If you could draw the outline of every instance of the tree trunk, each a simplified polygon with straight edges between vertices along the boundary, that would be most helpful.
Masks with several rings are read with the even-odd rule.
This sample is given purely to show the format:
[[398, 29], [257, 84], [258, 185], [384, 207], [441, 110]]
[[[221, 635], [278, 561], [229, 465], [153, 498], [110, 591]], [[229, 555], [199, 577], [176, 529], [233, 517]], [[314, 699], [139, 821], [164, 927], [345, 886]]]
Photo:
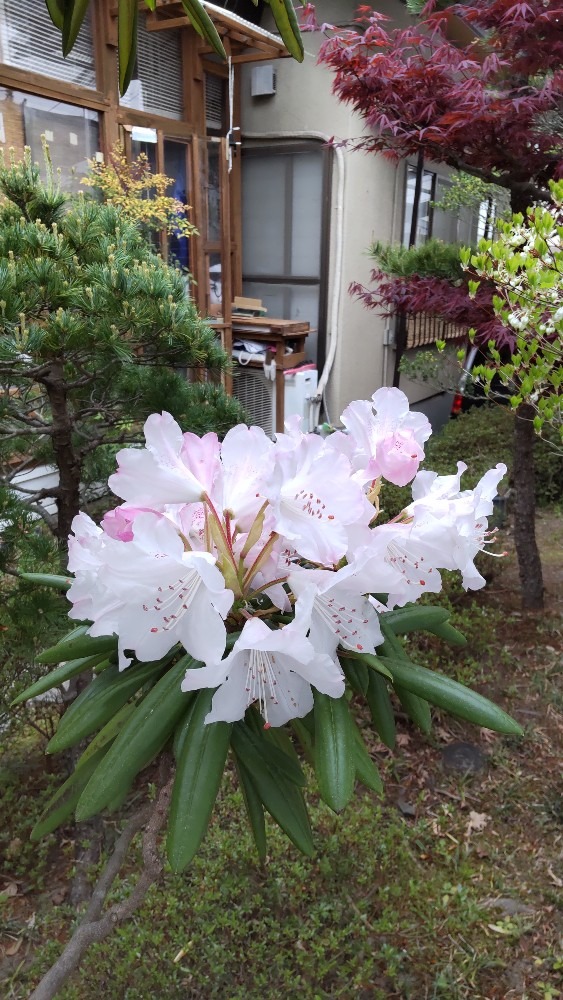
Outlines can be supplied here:
[[66, 548], [73, 518], [78, 514], [80, 503], [80, 491], [81, 469], [80, 463], [76, 455], [72, 439], [73, 423], [68, 401], [67, 389], [64, 376], [64, 368], [62, 360], [54, 360], [50, 372], [42, 379], [49, 399], [52, 415], [52, 434], [51, 438], [55, 461], [59, 474], [59, 485], [57, 493], [57, 501], [58, 513], [56, 534], [61, 548]]
[[[73, 422], [68, 400], [68, 394], [62, 361], [56, 360], [43, 380], [51, 407], [52, 417], [52, 444], [59, 475], [59, 484], [57, 496], [57, 524], [56, 533], [63, 562], [73, 519], [79, 511], [80, 498], [81, 465], [76, 455], [72, 438]], [[92, 865], [98, 862], [101, 853], [102, 827], [99, 818], [94, 818], [76, 831], [75, 848], [76, 873], [71, 888], [70, 901], [73, 906], [78, 906], [88, 897], [90, 890], [88, 875]], [[85, 747], [81, 745], [70, 751], [70, 771], [74, 770], [77, 759]], [[78, 679], [76, 694], [92, 679], [90, 674]]]
[[530, 404], [521, 404], [516, 412], [513, 442], [513, 472], [515, 496], [514, 513], [514, 534], [521, 586], [522, 605], [525, 610], [538, 610], [544, 607], [542, 566], [535, 534], [535, 479], [534, 456], [535, 434], [533, 424], [534, 409]]
[[[522, 403], [516, 411], [513, 441], [513, 472], [515, 496], [514, 513], [514, 534], [521, 587], [522, 607], [526, 610], [540, 610], [544, 607], [542, 565], [535, 532], [535, 460], [534, 456], [535, 434], [533, 425], [534, 409], [530, 404]], [[529, 196], [518, 190], [511, 190], [511, 209], [513, 213], [522, 213], [525, 218], [529, 202]]]

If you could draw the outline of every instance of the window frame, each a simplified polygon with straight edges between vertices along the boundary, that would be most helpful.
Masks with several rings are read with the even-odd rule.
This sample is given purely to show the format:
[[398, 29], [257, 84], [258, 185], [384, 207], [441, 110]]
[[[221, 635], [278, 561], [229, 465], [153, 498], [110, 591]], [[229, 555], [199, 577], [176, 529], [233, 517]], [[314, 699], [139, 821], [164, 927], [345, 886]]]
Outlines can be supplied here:
[[324, 366], [326, 355], [326, 329], [328, 313], [329, 265], [330, 251], [330, 218], [333, 159], [332, 152], [321, 140], [305, 139], [293, 141], [286, 140], [261, 142], [252, 145], [242, 144], [242, 162], [244, 168], [244, 159], [262, 156], [289, 156], [312, 152], [321, 154], [322, 179], [319, 275], [292, 275], [290, 271], [291, 237], [291, 219], [287, 212], [284, 221], [284, 274], [253, 274], [242, 270], [242, 282], [252, 282], [275, 285], [293, 285], [305, 287], [319, 287], [319, 296], [316, 364], [320, 371]]

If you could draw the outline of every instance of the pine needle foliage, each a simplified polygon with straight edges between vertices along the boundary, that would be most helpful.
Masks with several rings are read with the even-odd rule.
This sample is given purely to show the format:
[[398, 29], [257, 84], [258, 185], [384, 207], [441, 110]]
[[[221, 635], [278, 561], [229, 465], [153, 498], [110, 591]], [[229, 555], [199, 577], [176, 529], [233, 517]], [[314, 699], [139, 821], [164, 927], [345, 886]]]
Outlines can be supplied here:
[[[220, 376], [231, 364], [212, 330], [200, 318], [187, 296], [184, 276], [157, 256], [136, 225], [116, 207], [82, 198], [71, 200], [59, 190], [51, 174], [43, 184], [28, 151], [21, 162], [0, 165], [0, 366], [0, 487], [7, 489], [19, 474], [41, 463], [59, 470], [59, 486], [27, 493], [23, 498], [26, 508], [42, 518], [63, 546], [73, 517], [92, 493], [99, 499], [101, 478], [119, 446], [141, 440], [143, 422], [151, 412], [167, 410], [188, 430], [224, 432], [241, 418], [240, 407], [221, 389]], [[53, 496], [57, 506], [56, 517], [45, 515], [40, 501]]]
[[453, 281], [462, 280], [463, 274], [459, 254], [459, 246], [455, 244], [447, 244], [437, 239], [430, 239], [420, 246], [408, 247], [397, 245], [386, 245], [376, 241], [369, 249], [368, 254], [376, 260], [379, 268], [383, 273], [392, 276], [406, 278], [416, 275], [420, 277], [433, 277], [447, 279]]

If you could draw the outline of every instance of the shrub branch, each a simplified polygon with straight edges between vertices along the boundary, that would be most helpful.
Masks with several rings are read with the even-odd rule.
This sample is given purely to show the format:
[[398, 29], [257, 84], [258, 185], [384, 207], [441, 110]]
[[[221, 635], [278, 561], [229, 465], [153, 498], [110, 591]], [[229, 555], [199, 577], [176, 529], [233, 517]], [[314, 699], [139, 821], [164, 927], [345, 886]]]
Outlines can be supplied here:
[[[166, 764], [168, 775], [154, 803], [143, 807], [134, 814], [124, 828], [104, 869], [93, 890], [85, 915], [58, 959], [45, 975], [31, 995], [29, 1000], [52, 1000], [67, 979], [77, 968], [90, 945], [103, 940], [113, 931], [118, 924], [129, 918], [142, 903], [150, 887], [159, 880], [162, 874], [163, 865], [158, 846], [158, 836], [166, 820], [174, 777], [169, 775], [170, 767]], [[125, 861], [130, 846], [137, 833], [145, 827], [142, 844], [143, 868], [135, 886], [127, 898], [103, 911], [108, 894]]]

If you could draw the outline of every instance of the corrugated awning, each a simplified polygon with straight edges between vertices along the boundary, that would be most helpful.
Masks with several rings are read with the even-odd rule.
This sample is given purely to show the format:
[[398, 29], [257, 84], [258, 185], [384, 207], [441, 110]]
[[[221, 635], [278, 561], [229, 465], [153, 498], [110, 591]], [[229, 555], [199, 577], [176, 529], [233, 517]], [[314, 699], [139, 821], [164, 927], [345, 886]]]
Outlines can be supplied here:
[[[288, 57], [289, 54], [281, 38], [206, 0], [201, 1], [214, 23], [220, 36], [228, 40], [233, 63], [255, 62]], [[149, 31], [157, 31], [178, 28], [189, 27], [191, 22], [187, 16], [181, 3], [176, 0], [160, 0], [157, 4], [155, 11], [147, 14], [146, 26]]]

